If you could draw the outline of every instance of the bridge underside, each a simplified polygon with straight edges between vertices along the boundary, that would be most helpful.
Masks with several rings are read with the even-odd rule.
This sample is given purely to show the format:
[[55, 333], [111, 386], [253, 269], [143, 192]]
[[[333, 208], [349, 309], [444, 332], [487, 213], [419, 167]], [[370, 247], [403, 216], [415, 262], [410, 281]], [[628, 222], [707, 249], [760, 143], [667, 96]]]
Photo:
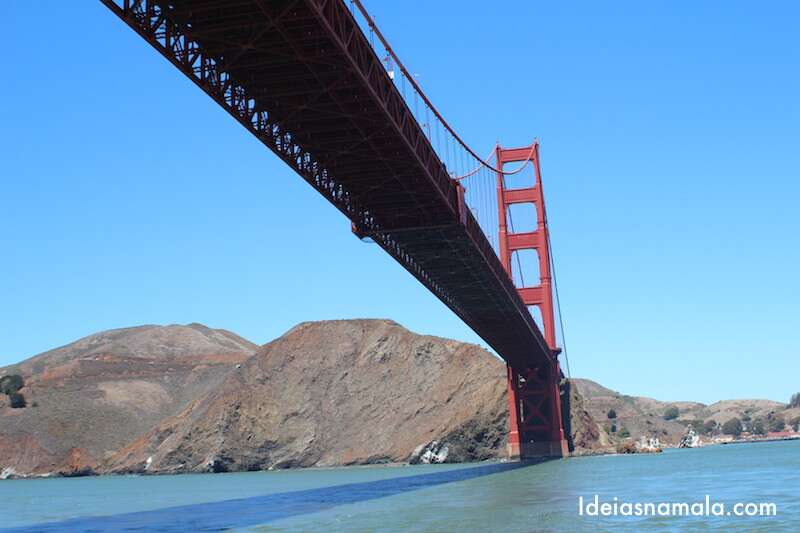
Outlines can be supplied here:
[[459, 186], [453, 181], [344, 2], [340, 0], [100, 0], [113, 11], [351, 220], [356, 234], [373, 239], [471, 327], [514, 369], [553, 368], [556, 360], [505, 269], [464, 202]]

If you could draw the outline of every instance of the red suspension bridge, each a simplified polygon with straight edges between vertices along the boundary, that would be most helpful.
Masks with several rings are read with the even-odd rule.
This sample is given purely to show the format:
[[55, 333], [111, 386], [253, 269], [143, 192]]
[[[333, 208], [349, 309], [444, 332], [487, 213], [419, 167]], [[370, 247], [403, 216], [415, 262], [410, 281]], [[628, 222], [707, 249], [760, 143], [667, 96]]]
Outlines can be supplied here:
[[[483, 338], [507, 362], [509, 394], [509, 452], [512, 457], [561, 456], [567, 453], [560, 387], [562, 377], [556, 343], [549, 237], [542, 189], [538, 143], [513, 150], [497, 146], [490, 158], [483, 159], [464, 142], [435, 109], [358, 1], [330, 0], [100, 0], [345, 215], [358, 238], [371, 238]], [[518, 206], [527, 206], [532, 230], [515, 232], [512, 215]], [[527, 252], [538, 255], [538, 280], [525, 271], [520, 256]], [[512, 175], [528, 170], [534, 178], [524, 187], [512, 187]], [[530, 308], [540, 314], [542, 329], [536, 324]]]

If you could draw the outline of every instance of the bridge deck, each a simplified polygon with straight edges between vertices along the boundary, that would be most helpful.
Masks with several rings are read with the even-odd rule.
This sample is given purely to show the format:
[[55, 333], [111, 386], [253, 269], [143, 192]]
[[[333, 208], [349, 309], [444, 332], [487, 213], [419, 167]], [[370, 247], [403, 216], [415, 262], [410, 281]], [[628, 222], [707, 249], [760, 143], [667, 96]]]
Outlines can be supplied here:
[[481, 229], [459, 197], [459, 191], [347, 7], [343, 0], [101, 0], [351, 220], [358, 233], [372, 238], [469, 325], [512, 366], [519, 369], [554, 361], [543, 337]]

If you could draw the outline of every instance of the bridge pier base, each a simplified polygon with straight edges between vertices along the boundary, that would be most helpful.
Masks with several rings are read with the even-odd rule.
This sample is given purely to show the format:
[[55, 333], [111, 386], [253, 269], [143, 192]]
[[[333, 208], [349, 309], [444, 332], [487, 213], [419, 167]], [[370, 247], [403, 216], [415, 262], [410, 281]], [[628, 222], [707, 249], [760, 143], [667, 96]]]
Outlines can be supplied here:
[[518, 442], [513, 444], [509, 443], [507, 448], [509, 460], [517, 461], [569, 457], [569, 449], [567, 439], [554, 442], [534, 442], [521, 445]]
[[519, 459], [523, 460], [547, 458], [559, 458], [569, 456], [568, 444], [566, 440], [561, 440], [556, 442], [537, 442], [524, 444], [521, 449]]
[[551, 368], [529, 368], [519, 372], [507, 366], [509, 412], [508, 455], [510, 460], [534, 460], [548, 458], [561, 458], [569, 455], [569, 445], [564, 432], [560, 384], [560, 369], [557, 363]]

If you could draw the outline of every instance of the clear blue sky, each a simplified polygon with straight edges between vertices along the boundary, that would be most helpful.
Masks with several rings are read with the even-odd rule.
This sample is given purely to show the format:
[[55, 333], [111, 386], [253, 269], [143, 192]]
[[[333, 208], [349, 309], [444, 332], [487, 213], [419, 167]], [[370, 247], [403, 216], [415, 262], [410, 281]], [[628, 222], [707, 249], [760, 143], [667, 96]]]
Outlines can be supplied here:
[[[669, 400], [713, 401], [725, 398], [762, 397], [784, 401], [800, 387], [800, 281], [798, 277], [800, 221], [800, 7], [794, 2], [559, 2], [506, 1], [502, 11], [484, 2], [371, 2], [366, 6], [445, 116], [479, 152], [488, 151], [496, 139], [513, 146], [541, 138], [544, 175], [573, 375], [591, 378], [623, 392]], [[260, 344], [272, 339], [302, 320], [387, 316], [418, 332], [480, 342], [472, 332], [375, 245], [361, 243], [350, 233], [348, 221], [98, 2], [0, 1], [0, 48], [5, 50], [0, 99], [0, 365], [11, 363], [99, 330], [148, 323], [201, 323], [234, 331]]]

